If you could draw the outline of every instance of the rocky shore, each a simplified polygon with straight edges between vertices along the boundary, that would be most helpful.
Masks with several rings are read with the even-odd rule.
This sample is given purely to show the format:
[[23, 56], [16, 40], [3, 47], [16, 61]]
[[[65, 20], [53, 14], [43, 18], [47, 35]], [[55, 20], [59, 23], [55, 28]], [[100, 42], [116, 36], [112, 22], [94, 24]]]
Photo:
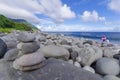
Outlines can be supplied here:
[[102, 43], [91, 40], [80, 38], [75, 38], [62, 35], [51, 34], [40, 32], [36, 32], [18, 31], [14, 31], [8, 34], [0, 34], [0, 80], [120, 80], [120, 46], [118, 45], [107, 43]]

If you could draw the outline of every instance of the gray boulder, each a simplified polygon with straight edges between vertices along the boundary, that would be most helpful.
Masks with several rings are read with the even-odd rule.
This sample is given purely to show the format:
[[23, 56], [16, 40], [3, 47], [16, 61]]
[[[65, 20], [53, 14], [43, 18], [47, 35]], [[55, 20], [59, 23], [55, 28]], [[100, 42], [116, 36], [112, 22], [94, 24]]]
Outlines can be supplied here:
[[79, 64], [76, 60], [76, 62], [74, 62], [74, 66], [81, 68], [80, 62]]
[[106, 42], [102, 42], [101, 45], [101, 47], [107, 47], [108, 45], [108, 43]]
[[63, 47], [58, 46], [54, 45], [49, 45], [44, 47], [43, 47], [39, 50], [42, 50], [40, 51], [44, 53], [45, 57], [49, 57], [60, 58], [66, 60], [68, 60], [70, 55], [68, 51], [68, 50]]
[[84, 66], [89, 66], [90, 65], [98, 59], [102, 57], [103, 54], [101, 49], [98, 48], [94, 46], [90, 46], [92, 47], [86, 47], [80, 50], [78, 54], [79, 57], [80, 55], [81, 59], [81, 64]]
[[67, 39], [62, 39], [61, 42], [62, 45], [66, 45], [69, 44]]
[[12, 49], [11, 49], [7, 51], [4, 57], [5, 60], [11, 61], [16, 59], [18, 55], [19, 50], [16, 48]]
[[70, 58], [74, 60], [75, 61], [78, 56], [78, 54], [81, 50], [81, 48], [80, 48], [75, 45], [74, 46], [73, 45], [69, 51], [70, 53]]
[[85, 42], [84, 47], [91, 47], [91, 45], [87, 43], [86, 44]]
[[2, 37], [1, 39], [5, 42], [13, 41], [17, 41], [17, 37], [16, 39], [17, 34], [13, 33], [9, 33], [11, 34], [7, 34], [7, 35]]
[[40, 48], [38, 44], [36, 43], [38, 42], [35, 42], [23, 43], [22, 42], [18, 44], [17, 47], [23, 54], [31, 53], [36, 51]]
[[35, 36], [37, 41], [44, 42], [46, 41], [46, 37], [45, 36], [41, 34], [38, 34]]
[[43, 65], [42, 62], [42, 61], [46, 60], [45, 59], [43, 54], [39, 52], [34, 52], [36, 53], [28, 54], [24, 55], [17, 59], [13, 62], [13, 66], [14, 68], [19, 70], [26, 71], [35, 69], [39, 68]]
[[5, 54], [7, 50], [7, 46], [5, 42], [1, 39], [0, 40], [0, 59], [3, 58], [3, 57]]
[[104, 80], [101, 77], [95, 74], [93, 74], [89, 72], [79, 68], [75, 67], [75, 66], [68, 63], [62, 60], [53, 59], [49, 59], [44, 62], [45, 64], [45, 66], [33, 71], [25, 72], [18, 71], [12, 68], [11, 63], [6, 62], [4, 61], [0, 61], [0, 79], [3, 80]]
[[17, 46], [17, 41], [7, 41], [6, 44], [8, 49], [16, 48]]
[[84, 66], [83, 69], [89, 71], [93, 73], [95, 73], [95, 71], [92, 67], [88, 66]]
[[76, 56], [76, 61], [80, 63], [81, 61], [81, 57], [79, 55], [77, 58]]
[[74, 61], [71, 59], [67, 61], [68, 63], [73, 64], [74, 64]]
[[95, 46], [91, 46], [95, 52], [94, 54], [95, 58], [95, 60], [96, 60], [103, 57], [103, 53], [102, 49]]
[[84, 46], [82, 42], [80, 42], [76, 44], [79, 48], [84, 48]]
[[111, 75], [107, 75], [102, 78], [105, 80], [120, 80], [120, 78], [116, 77], [118, 76]]
[[82, 43], [84, 44], [88, 44], [93, 45], [94, 41], [93, 43], [93, 40], [87, 40]]
[[45, 37], [48, 39], [52, 39], [53, 40], [57, 39], [57, 35], [53, 34], [50, 34]]
[[48, 39], [50, 40], [47, 40], [45, 45], [55, 45], [53, 41], [54, 40]]
[[61, 45], [61, 47], [63, 47], [67, 49], [69, 52], [71, 48], [71, 46], [69, 45]]
[[85, 47], [87, 48], [83, 48], [78, 52], [78, 56], [82, 57], [81, 58], [81, 65], [86, 66], [87, 65], [91, 65], [92, 62], [94, 62], [94, 56], [93, 58], [94, 50], [91, 48]]
[[106, 48], [103, 48], [103, 55], [106, 57], [113, 58], [113, 56], [119, 53], [119, 49]]
[[118, 60], [109, 58], [102, 58], [98, 60], [97, 59], [96, 66], [96, 71], [101, 74], [104, 75], [118, 75], [120, 71], [120, 68]]
[[32, 42], [36, 39], [35, 38], [34, 34], [26, 32], [20, 32], [18, 36], [17, 37], [18, 40], [22, 42]]

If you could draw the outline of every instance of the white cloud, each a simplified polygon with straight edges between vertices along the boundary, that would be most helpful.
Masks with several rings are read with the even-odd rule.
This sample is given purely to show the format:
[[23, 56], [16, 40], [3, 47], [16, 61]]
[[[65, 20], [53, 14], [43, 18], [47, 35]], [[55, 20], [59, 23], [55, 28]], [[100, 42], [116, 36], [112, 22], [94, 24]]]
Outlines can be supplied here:
[[116, 31], [120, 32], [120, 25], [115, 27], [114, 26], [113, 31], [115, 31], [118, 32]]
[[11, 0], [13, 1], [9, 0], [0, 0], [0, 14], [3, 14], [8, 17], [13, 18], [19, 18], [24, 19], [31, 22], [36, 23], [40, 21], [40, 18], [35, 15], [36, 13], [42, 15], [44, 15], [54, 20], [54, 22], [62, 22], [66, 19], [70, 19], [75, 17], [75, 13], [71, 11], [70, 6], [69, 8], [66, 4], [62, 4], [61, 0]]
[[98, 29], [98, 26], [94, 26], [82, 25], [66, 25], [62, 24], [60, 25], [51, 25], [47, 26], [41, 25], [37, 25], [38, 28], [43, 31], [111, 31], [115, 30], [115, 27], [103, 26], [105, 27], [101, 26], [100, 28], [100, 25]]
[[70, 7], [68, 7], [65, 3], [65, 5], [61, 7], [61, 16], [64, 18], [69, 18], [67, 19], [71, 18], [75, 17], [75, 16], [74, 12], [71, 12]]
[[50, 17], [56, 22], [62, 22], [65, 20], [63, 19], [67, 19], [74, 18], [75, 17], [75, 13], [70, 10], [70, 6], [69, 8], [66, 4], [62, 5], [63, 4], [59, 1], [61, 0], [41, 0], [41, 4], [43, 7], [44, 8], [43, 11], [44, 14]]
[[91, 22], [104, 21], [106, 20], [105, 17], [99, 17], [98, 13], [95, 11], [92, 12], [88, 11], [84, 11], [82, 16], [81, 17], [83, 21], [87, 22]]
[[110, 22], [107, 22], [106, 20], [105, 25], [112, 25], [114, 23]]
[[109, 1], [108, 6], [110, 9], [120, 13], [120, 0], [110, 0], [110, 3]]

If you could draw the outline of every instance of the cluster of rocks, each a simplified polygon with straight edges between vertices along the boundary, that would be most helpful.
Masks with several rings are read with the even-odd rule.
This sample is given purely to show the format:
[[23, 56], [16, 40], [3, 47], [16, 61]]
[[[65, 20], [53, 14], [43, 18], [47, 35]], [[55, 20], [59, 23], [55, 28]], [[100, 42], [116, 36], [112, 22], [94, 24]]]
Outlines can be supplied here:
[[[16, 80], [19, 75], [20, 80], [32, 80], [38, 80], [38, 78], [41, 80], [90, 80], [88, 79], [95, 80], [120, 80], [119, 76], [120, 70], [120, 66], [119, 62], [120, 56], [120, 45], [108, 44], [103, 45], [102, 43], [91, 40], [80, 38], [75, 38], [62, 35], [53, 34], [38, 32], [30, 33], [32, 32], [20, 31], [13, 31], [12, 33], [1, 36], [0, 43], [3, 43], [1, 44], [0, 45], [0, 59], [1, 57], [0, 64], [0, 68], [4, 68], [0, 70], [0, 74], [3, 79], [1, 80]], [[15, 74], [14, 77], [10, 75], [11, 73]], [[10, 77], [6, 78], [3, 76], [6, 76], [9, 75], [9, 76]], [[30, 77], [30, 78], [23, 76], [25, 75]], [[5, 70], [7, 69], [8, 71]], [[5, 73], [2, 72], [4, 71]], [[47, 77], [52, 77], [50, 78]]]

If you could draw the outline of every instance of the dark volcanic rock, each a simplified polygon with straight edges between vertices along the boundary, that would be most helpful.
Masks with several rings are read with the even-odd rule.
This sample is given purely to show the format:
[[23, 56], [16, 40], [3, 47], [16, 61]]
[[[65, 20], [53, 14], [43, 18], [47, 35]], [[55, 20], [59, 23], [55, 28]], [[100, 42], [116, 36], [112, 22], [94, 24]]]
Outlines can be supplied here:
[[99, 76], [97, 75], [92, 73], [76, 67], [75, 66], [68, 63], [62, 60], [54, 59], [49, 59], [44, 62], [46, 65], [40, 69], [34, 70], [35, 71], [24, 72], [18, 71], [12, 68], [12, 64], [11, 66], [12, 63], [9, 63], [5, 61], [4, 60], [0, 61], [0, 80], [104, 80]]
[[3, 58], [4, 55], [7, 50], [7, 46], [5, 42], [1, 39], [0, 40], [0, 58]]

